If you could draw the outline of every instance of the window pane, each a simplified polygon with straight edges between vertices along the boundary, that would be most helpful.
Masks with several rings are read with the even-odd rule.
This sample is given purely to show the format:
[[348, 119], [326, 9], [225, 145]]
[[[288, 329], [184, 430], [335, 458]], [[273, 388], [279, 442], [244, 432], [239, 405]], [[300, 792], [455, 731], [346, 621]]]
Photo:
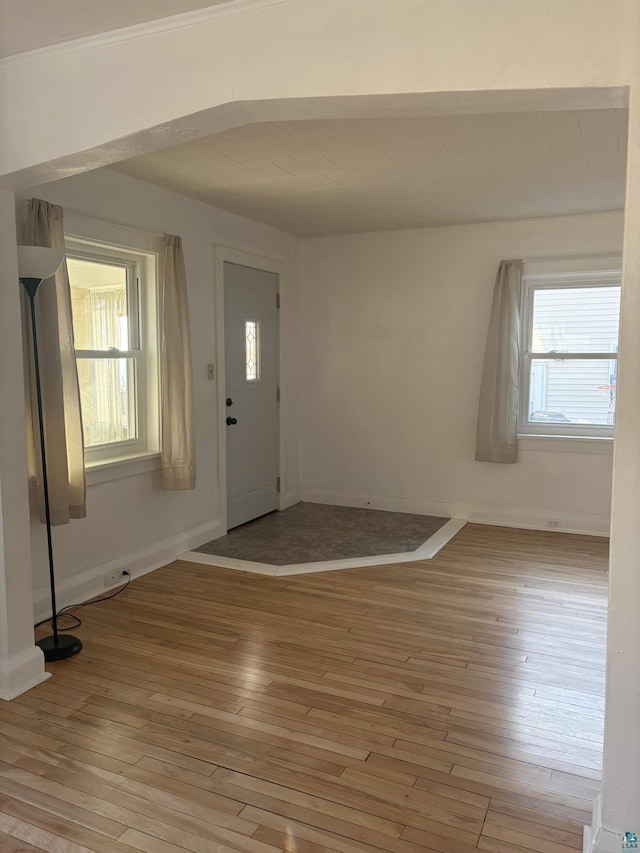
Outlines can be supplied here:
[[130, 350], [128, 309], [127, 268], [116, 264], [70, 257], [67, 261], [71, 291], [75, 347], [80, 350], [107, 350], [113, 348], [124, 350]]
[[561, 429], [563, 425], [613, 425], [615, 421], [616, 383], [617, 360], [613, 359], [533, 359], [531, 363], [529, 405], [529, 422], [536, 425], [549, 424]]
[[84, 429], [85, 448], [115, 442], [125, 441], [137, 438], [137, 428], [135, 412], [136, 364], [133, 358], [79, 358], [77, 362]]
[[620, 286], [604, 287], [544, 288], [534, 290], [533, 322], [531, 352], [617, 352], [620, 303]]
[[259, 325], [259, 321], [245, 321], [245, 327], [246, 349], [246, 381], [257, 381], [260, 377], [260, 352]]

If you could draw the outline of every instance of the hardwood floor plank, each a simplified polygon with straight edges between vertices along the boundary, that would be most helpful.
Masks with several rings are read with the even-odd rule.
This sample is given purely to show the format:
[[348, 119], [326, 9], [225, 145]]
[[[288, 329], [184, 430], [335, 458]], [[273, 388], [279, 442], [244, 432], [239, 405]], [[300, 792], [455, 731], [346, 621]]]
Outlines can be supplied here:
[[7, 771], [2, 767], [0, 779], [0, 793], [8, 796], [25, 804], [36, 807], [57, 817], [94, 831], [98, 832], [116, 840], [124, 831], [127, 825], [111, 818], [104, 817], [80, 806], [77, 801], [68, 802], [55, 795], [61, 793], [64, 798], [64, 791], [59, 791], [53, 786], [42, 792], [28, 785], [28, 774], [24, 774], [14, 771]]
[[[35, 847], [31, 845], [14, 838], [8, 838], [0, 843], [0, 853], [35, 853], [40, 853], [44, 849], [41, 847]], [[0, 836], [0, 838], [4, 838], [4, 836]]]
[[414, 787], [420, 789], [441, 791], [446, 796], [460, 796], [479, 795], [532, 808], [537, 808], [543, 813], [548, 812], [556, 815], [565, 816], [585, 824], [591, 818], [591, 801], [569, 799], [553, 792], [549, 792], [526, 785], [519, 785], [496, 777], [492, 785], [488, 779], [479, 780], [448, 774], [378, 755], [372, 753], [367, 762], [384, 778], [388, 778], [387, 773], [389, 767], [393, 773], [398, 770], [415, 771], [418, 777]]
[[510, 843], [517, 847], [538, 851], [538, 853], [569, 853], [573, 850], [577, 849], [576, 842], [581, 839], [569, 838], [570, 846], [552, 841], [545, 837], [536, 836], [504, 826], [491, 820], [487, 819], [482, 832], [483, 837], [490, 838]]
[[246, 715], [232, 714], [211, 708], [204, 704], [200, 703], [189, 702], [162, 694], [156, 694], [150, 698], [161, 706], [178, 707], [185, 710], [195, 719], [203, 716], [215, 719], [216, 728], [222, 728], [226, 731], [240, 732], [244, 729], [264, 735], [273, 735], [298, 743], [317, 748], [324, 751], [335, 752], [340, 755], [345, 755], [364, 761], [369, 753], [369, 749], [363, 749], [331, 741], [328, 736], [322, 737], [297, 732], [289, 726], [279, 724], [267, 723]]
[[[322, 844], [307, 840], [298, 835], [289, 828], [281, 830], [266, 826], [259, 828], [253, 837], [257, 840], [263, 841], [272, 845], [276, 849], [285, 853], [340, 853], [335, 847], [328, 848], [323, 841]], [[2, 848], [0, 844], [0, 852]]]
[[496, 810], [490, 809], [487, 815], [483, 832], [491, 836], [491, 832], [486, 832], [487, 824], [489, 827], [498, 826], [537, 839], [544, 840], [573, 848], [582, 843], [582, 827], [575, 827], [571, 830], [566, 829], [555, 826], [550, 826], [548, 822], [541, 824], [539, 820], [533, 820], [506, 814]]
[[52, 851], [83, 853], [133, 853], [132, 848], [119, 841], [89, 830], [70, 821], [58, 818], [39, 809], [0, 794], [0, 830], [4, 831], [9, 828], [12, 836]]
[[281, 849], [259, 839], [236, 836], [230, 833], [223, 833], [217, 836], [210, 834], [202, 835], [176, 829], [164, 822], [146, 820], [140, 822], [139, 829], [126, 829], [120, 840], [138, 849], [152, 853], [181, 853], [185, 850], [195, 853], [280, 853]]
[[11, 703], [0, 703], [0, 849], [65, 853], [276, 853], [472, 853], [565, 853], [581, 849], [581, 831], [600, 786], [607, 585], [607, 542], [596, 538], [469, 525], [432, 560], [283, 578], [262, 577], [179, 561], [131, 583], [121, 597], [83, 609], [82, 655], [48, 667], [54, 677]]
[[584, 826], [579, 820], [572, 820], [568, 818], [554, 816], [544, 811], [526, 808], [510, 803], [503, 802], [497, 799], [491, 799], [491, 810], [495, 817], [499, 814], [511, 816], [532, 823], [540, 824], [551, 829], [558, 829], [568, 833], [582, 837]]

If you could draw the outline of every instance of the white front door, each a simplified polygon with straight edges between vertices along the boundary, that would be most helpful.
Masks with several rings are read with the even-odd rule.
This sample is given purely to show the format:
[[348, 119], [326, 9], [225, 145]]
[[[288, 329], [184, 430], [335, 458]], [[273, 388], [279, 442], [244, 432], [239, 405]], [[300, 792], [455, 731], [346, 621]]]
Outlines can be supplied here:
[[277, 274], [224, 262], [225, 344], [225, 413], [227, 480], [227, 529], [232, 528], [277, 509], [278, 443]]

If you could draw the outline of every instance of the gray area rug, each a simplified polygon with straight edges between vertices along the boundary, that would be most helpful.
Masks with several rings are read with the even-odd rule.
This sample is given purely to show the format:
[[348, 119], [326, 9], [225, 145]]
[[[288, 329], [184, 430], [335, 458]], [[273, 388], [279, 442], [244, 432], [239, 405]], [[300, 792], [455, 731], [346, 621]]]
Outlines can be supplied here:
[[414, 551], [447, 522], [446, 518], [301, 502], [281, 512], [272, 513], [234, 529], [224, 536], [197, 548], [197, 552], [275, 565], [284, 565], [398, 553]]

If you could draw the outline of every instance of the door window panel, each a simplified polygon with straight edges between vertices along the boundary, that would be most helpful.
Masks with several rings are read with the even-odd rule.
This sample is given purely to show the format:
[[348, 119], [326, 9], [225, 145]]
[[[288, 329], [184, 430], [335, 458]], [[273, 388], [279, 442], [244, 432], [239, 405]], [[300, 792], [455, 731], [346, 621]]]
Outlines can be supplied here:
[[246, 358], [246, 380], [250, 382], [260, 381], [260, 340], [259, 321], [247, 320], [245, 324]]

